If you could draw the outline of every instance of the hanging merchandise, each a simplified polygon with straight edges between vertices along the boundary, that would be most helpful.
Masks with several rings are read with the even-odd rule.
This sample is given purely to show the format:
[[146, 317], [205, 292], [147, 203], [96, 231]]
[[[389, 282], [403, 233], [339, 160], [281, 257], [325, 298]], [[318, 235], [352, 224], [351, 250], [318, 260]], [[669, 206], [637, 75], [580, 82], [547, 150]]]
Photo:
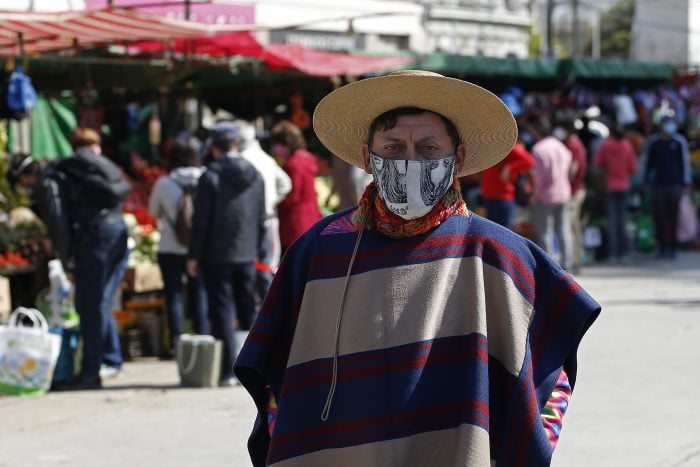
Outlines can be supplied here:
[[161, 121], [158, 112], [154, 111], [151, 115], [149, 122], [148, 130], [149, 138], [149, 142], [151, 146], [158, 146], [161, 142]]
[[20, 120], [26, 117], [29, 111], [36, 105], [37, 99], [36, 92], [29, 77], [24, 72], [23, 65], [17, 65], [10, 77], [4, 95], [4, 100], [3, 104], [6, 106], [7, 116], [13, 119]]

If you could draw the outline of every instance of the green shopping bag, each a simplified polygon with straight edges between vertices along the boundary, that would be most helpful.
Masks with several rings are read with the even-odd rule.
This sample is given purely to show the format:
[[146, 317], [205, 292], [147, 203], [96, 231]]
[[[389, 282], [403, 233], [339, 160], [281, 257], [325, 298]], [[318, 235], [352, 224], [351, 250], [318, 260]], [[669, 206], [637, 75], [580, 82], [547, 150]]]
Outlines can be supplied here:
[[[0, 326], [0, 393], [15, 395], [41, 395], [49, 389], [52, 379], [61, 344], [61, 336], [50, 333], [47, 321], [38, 310], [31, 308], [18, 307], [11, 315], [7, 326]], [[24, 317], [31, 325], [23, 326]]]
[[635, 247], [637, 251], [644, 252], [649, 252], [653, 250], [655, 246], [653, 221], [651, 216], [644, 214], [636, 218], [635, 241]]

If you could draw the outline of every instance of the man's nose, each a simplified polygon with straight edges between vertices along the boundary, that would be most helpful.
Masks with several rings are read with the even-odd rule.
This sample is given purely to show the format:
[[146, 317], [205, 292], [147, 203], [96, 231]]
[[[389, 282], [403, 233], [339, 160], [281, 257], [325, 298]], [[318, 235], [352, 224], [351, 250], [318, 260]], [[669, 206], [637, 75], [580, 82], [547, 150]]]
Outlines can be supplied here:
[[420, 158], [416, 146], [412, 144], [407, 144], [405, 149], [405, 153], [404, 156], [406, 160], [419, 160]]

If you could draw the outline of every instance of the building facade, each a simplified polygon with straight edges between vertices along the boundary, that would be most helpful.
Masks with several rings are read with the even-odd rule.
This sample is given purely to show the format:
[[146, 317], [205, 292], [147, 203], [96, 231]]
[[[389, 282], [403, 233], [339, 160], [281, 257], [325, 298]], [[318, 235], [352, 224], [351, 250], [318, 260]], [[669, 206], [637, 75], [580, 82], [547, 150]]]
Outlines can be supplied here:
[[257, 34], [261, 41], [271, 43], [298, 43], [321, 50], [378, 53], [410, 52], [420, 54], [443, 52], [464, 55], [481, 55], [497, 57], [527, 57], [529, 30], [533, 20], [532, 2], [525, 0], [417, 0], [413, 1], [357, 0], [343, 4], [319, 0], [259, 0], [256, 4], [256, 24], [263, 29]]
[[633, 20], [631, 58], [640, 60], [668, 62], [677, 67], [700, 67], [700, 4], [693, 0], [651, 0], [636, 3], [635, 16]]

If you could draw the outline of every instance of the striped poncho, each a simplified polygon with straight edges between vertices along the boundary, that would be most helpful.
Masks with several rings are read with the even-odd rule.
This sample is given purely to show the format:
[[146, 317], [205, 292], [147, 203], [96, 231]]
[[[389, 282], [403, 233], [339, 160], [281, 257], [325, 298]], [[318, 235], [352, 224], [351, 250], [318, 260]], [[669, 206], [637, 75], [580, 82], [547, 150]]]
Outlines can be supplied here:
[[[599, 305], [535, 244], [477, 215], [455, 215], [427, 233], [404, 239], [393, 239], [373, 231], [364, 231], [347, 287], [338, 344], [337, 385], [327, 421], [320, 419], [331, 383], [338, 310], [357, 233], [348, 211], [325, 218], [314, 226], [288, 250], [236, 364], [235, 373], [254, 399], [259, 412], [248, 446], [254, 465], [299, 466], [541, 466], [550, 464], [552, 447], [539, 416], [564, 368], [573, 387], [576, 375], [576, 350], [581, 337], [600, 312]], [[268, 390], [274, 395], [278, 410], [271, 436], [267, 424]]]

